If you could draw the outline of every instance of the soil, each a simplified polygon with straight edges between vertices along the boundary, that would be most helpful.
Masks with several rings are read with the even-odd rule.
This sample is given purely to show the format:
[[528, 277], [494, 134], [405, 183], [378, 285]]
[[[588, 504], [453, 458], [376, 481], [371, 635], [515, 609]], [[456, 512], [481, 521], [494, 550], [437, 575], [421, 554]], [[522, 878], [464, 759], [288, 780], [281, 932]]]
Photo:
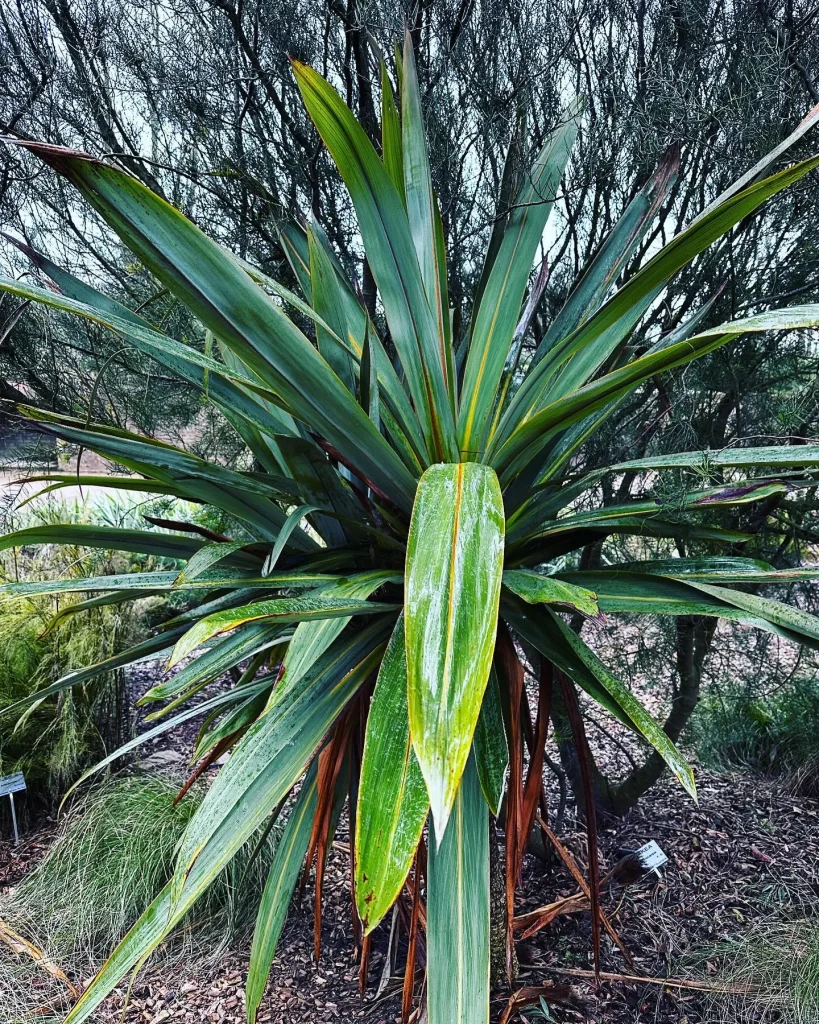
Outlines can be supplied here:
[[[650, 874], [631, 886], [607, 886], [603, 906], [633, 959], [630, 965], [604, 933], [601, 966], [604, 972], [719, 983], [717, 946], [747, 936], [760, 922], [807, 915], [819, 903], [819, 801], [789, 793], [783, 782], [744, 775], [718, 775], [696, 768], [700, 804], [694, 804], [671, 779], [663, 780], [626, 818], [600, 830], [601, 873], [618, 861], [623, 852], [655, 839], [669, 859], [659, 875]], [[347, 828], [342, 820], [328, 863], [322, 924], [322, 959], [314, 963], [312, 897], [310, 885], [290, 911], [259, 1018], [263, 1024], [305, 1024], [332, 1020], [388, 1024], [399, 1020], [405, 947], [398, 940], [394, 969], [385, 969], [390, 922], [383, 923], [374, 935], [364, 1000], [359, 995], [359, 963], [352, 950]], [[590, 915], [584, 911], [561, 917], [518, 947], [520, 973], [515, 988], [554, 982], [570, 987], [562, 1004], [550, 1006], [549, 1016], [510, 1019], [617, 1024], [713, 1024], [726, 1019], [725, 1005], [709, 993], [651, 982], [594, 981], [581, 975], [592, 968]], [[132, 987], [124, 1018], [125, 1024], [208, 1021], [236, 1024], [244, 1021], [243, 985], [247, 968], [248, 942], [224, 954], [214, 969], [187, 977], [184, 971], [147, 966]], [[526, 860], [516, 913], [521, 914], [578, 891], [569, 873], [558, 863], [546, 864], [530, 855]], [[18, 883], [48, 847], [55, 826], [47, 821], [16, 849], [0, 839], [0, 892]], [[582, 867], [585, 863], [585, 835], [570, 805], [559, 833]], [[126, 985], [109, 997], [98, 1019], [112, 1024], [122, 1019]], [[152, 745], [148, 758], [173, 761], [178, 739]], [[511, 992], [504, 983], [493, 992], [493, 1021], [499, 1020]], [[763, 1013], [750, 1007], [746, 1020], [763, 1020]]]

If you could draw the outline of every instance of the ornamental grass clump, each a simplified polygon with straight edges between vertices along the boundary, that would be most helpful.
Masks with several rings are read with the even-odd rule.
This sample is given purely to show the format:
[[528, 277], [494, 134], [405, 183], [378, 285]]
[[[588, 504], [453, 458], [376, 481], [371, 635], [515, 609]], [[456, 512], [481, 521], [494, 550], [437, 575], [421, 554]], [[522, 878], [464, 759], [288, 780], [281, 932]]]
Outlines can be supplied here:
[[[181, 669], [145, 693], [161, 729], [206, 714], [194, 754], [201, 767], [230, 752], [178, 845], [173, 876], [114, 952], [67, 1019], [77, 1024], [177, 925], [247, 841], [299, 787], [271, 865], [257, 920], [247, 984], [247, 1019], [254, 1021], [292, 894], [306, 868], [316, 870], [317, 954], [323, 870], [337, 815], [346, 799], [352, 824], [357, 942], [366, 976], [367, 938], [398, 899], [409, 938], [403, 1004], [405, 1018], [418, 994], [416, 949], [426, 943], [428, 1024], [488, 1021], [490, 972], [489, 819], [505, 804], [507, 948], [513, 967], [515, 884], [542, 790], [541, 767], [552, 696], [563, 700], [580, 754], [586, 749], [577, 686], [655, 749], [693, 797], [692, 769], [657, 723], [571, 627], [566, 614], [720, 615], [816, 647], [819, 621], [757, 592], [763, 584], [819, 576], [819, 567], [781, 571], [737, 553], [749, 536], [709, 522], [709, 512], [814, 486], [819, 445], [732, 448], [710, 454], [705, 482], [700, 451], [650, 457], [579, 473], [574, 455], [635, 389], [750, 332], [816, 328], [819, 305], [792, 306], [703, 329], [707, 305], [667, 336], [634, 351], [631, 334], [676, 272], [784, 189], [819, 167], [818, 156], [771, 173], [775, 161], [819, 119], [815, 110], [778, 149], [717, 198], [637, 268], [633, 256], [670, 196], [680, 166], [674, 149], [634, 196], [534, 351], [522, 345], [544, 276], [532, 283], [532, 267], [583, 117], [581, 104], [570, 105], [515, 194], [494, 219], [485, 265], [467, 317], [453, 317], [448, 296], [444, 229], [431, 181], [412, 46], [398, 60], [399, 95], [383, 71], [380, 154], [332, 86], [308, 66], [292, 64], [305, 105], [348, 190], [380, 302], [371, 316], [317, 223], [281, 225], [281, 241], [302, 294], [298, 295], [228, 252], [127, 172], [90, 156], [39, 143], [19, 143], [69, 180], [142, 262], [202, 324], [201, 347], [183, 343], [34, 254], [59, 291], [4, 279], [2, 289], [96, 321], [203, 392], [248, 446], [255, 468], [240, 471], [118, 427], [78, 421], [33, 408], [24, 411], [42, 432], [96, 451], [131, 474], [96, 481], [215, 506], [242, 523], [252, 542], [164, 520], [155, 530], [51, 526], [6, 537], [4, 546], [61, 541], [133, 550], [185, 560], [184, 569], [6, 587], [13, 596], [77, 590], [127, 602], [147, 593], [186, 592], [194, 604], [131, 649], [129, 659], [164, 658]], [[722, 545], [723, 555], [633, 561], [587, 572], [573, 568], [572, 553], [614, 534], [672, 541], [683, 532], [689, 542]], [[669, 507], [639, 493], [664, 468], [691, 472], [692, 488]], [[538, 714], [528, 730], [520, 645], [530, 654], [539, 679]], [[602, 508], [600, 481], [633, 473], [633, 498]], [[591, 812], [589, 881], [595, 949], [602, 922]], [[241, 664], [234, 686], [196, 699], [204, 684]], [[104, 667], [98, 664], [55, 683], [40, 695], [45, 699]], [[522, 777], [527, 739], [533, 747], [528, 778]]]

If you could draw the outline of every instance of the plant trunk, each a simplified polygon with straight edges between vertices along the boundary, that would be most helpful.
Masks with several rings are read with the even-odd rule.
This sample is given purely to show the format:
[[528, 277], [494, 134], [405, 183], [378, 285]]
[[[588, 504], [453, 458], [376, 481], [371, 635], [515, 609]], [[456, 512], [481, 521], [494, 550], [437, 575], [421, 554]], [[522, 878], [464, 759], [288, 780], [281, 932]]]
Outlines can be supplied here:
[[[507, 929], [505, 875], [501, 860], [497, 834], [496, 819], [490, 815], [489, 853], [490, 857], [490, 980], [492, 985], [501, 983], [506, 976], [506, 935]], [[517, 976], [518, 964], [513, 944], [512, 953], [513, 974]]]

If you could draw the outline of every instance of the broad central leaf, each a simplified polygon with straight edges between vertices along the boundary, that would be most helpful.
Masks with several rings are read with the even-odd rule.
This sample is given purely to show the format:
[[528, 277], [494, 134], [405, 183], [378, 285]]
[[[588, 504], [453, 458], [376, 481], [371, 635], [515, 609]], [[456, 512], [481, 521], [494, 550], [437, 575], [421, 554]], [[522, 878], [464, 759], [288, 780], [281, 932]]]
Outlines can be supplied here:
[[415, 498], [407, 550], [405, 612], [409, 720], [413, 745], [426, 783], [438, 840], [442, 838], [467, 758], [492, 663], [503, 565], [504, 519], [502, 499], [497, 477], [492, 468], [474, 463], [433, 465], [422, 476]]

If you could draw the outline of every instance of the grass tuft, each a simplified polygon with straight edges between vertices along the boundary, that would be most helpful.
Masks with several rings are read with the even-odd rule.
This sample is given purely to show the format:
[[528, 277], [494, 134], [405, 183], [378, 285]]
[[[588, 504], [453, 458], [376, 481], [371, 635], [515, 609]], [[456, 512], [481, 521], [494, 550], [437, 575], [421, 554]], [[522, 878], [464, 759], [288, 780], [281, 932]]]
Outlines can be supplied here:
[[[89, 978], [172, 875], [175, 849], [185, 828], [201, 802], [203, 789], [194, 790], [174, 807], [179, 782], [160, 776], [135, 774], [117, 777], [94, 789], [75, 805], [45, 858], [0, 905], [0, 918], [43, 951], [76, 982]], [[161, 953], [169, 963], [202, 970], [213, 964], [224, 950], [251, 927], [277, 838], [273, 829], [252, 858], [257, 840], [244, 847], [165, 945]], [[45, 1004], [41, 992], [32, 1001], [32, 988], [39, 985], [59, 995], [59, 984], [50, 982], [38, 969], [0, 952], [0, 994], [10, 1016], [0, 1014], [0, 1024], [14, 1024], [35, 1019], [26, 1015]]]
[[735, 985], [746, 984], [753, 987], [755, 994], [741, 997], [721, 997], [714, 1003], [714, 1014], [710, 1019], [728, 1024], [819, 1024], [819, 919], [812, 917], [796, 921], [761, 924], [742, 940], [697, 953], [693, 959], [695, 963], [718, 962], [719, 980]]

